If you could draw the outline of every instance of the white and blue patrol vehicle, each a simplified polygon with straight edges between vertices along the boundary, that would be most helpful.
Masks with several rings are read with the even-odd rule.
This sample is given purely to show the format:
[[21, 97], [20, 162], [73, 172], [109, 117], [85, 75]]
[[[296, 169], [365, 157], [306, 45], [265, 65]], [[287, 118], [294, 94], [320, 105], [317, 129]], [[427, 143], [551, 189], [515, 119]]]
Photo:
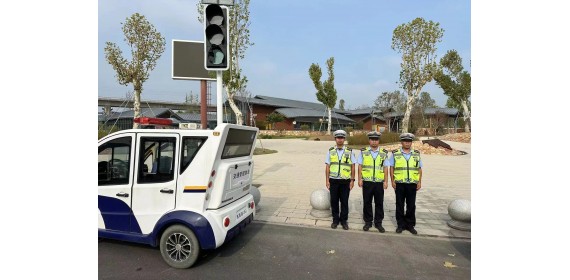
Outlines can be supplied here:
[[254, 165], [252, 157], [258, 128], [228, 124], [220, 124], [213, 130], [161, 129], [132, 129], [116, 132], [99, 140], [98, 153], [98, 237], [147, 244], [159, 248], [163, 259], [171, 266], [177, 268], [189, 268], [195, 263], [201, 250], [217, 248], [241, 232], [255, 217], [255, 201], [250, 192]]

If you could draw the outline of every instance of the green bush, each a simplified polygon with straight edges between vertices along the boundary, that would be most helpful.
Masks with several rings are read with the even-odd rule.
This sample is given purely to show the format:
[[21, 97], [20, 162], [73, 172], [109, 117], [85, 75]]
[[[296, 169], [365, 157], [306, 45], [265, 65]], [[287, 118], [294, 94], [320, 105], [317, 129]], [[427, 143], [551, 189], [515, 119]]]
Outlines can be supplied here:
[[344, 130], [348, 133], [352, 132], [354, 130], [353, 127], [344, 127]]
[[348, 136], [347, 139], [350, 146], [359, 145], [367, 145], [369, 144], [367, 135], [365, 134], [356, 134], [352, 136]]
[[271, 139], [274, 137], [271, 135], [260, 135], [259, 138], [262, 139]]
[[119, 130], [117, 126], [110, 126], [99, 124], [98, 127], [98, 139], [102, 139], [101, 138]]
[[255, 124], [257, 125], [255, 126], [261, 130], [265, 130], [266, 129], [266, 125], [267, 125], [265, 121], [263, 120], [256, 120]]
[[304, 124], [300, 126], [300, 129], [304, 131], [308, 131], [310, 128], [310, 126], [306, 124]]
[[399, 135], [400, 135], [399, 133], [391, 132], [384, 132], [386, 133], [382, 133], [380, 140], [380, 144], [389, 144], [396, 143], [400, 142]]
[[[356, 134], [353, 136], [348, 136], [347, 138], [349, 145], [369, 145], [368, 137], [367, 134]], [[386, 144], [390, 144], [399, 142], [399, 135], [398, 133], [390, 132], [385, 132], [387, 133], [382, 133], [382, 134], [380, 138], [380, 145]]]

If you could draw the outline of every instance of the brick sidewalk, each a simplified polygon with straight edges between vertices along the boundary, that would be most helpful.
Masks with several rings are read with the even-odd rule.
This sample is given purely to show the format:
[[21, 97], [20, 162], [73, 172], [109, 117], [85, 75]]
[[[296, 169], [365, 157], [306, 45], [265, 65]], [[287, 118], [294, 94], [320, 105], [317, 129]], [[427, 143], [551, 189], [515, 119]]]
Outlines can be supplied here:
[[[272, 223], [294, 224], [326, 228], [330, 229], [332, 218], [316, 218], [311, 215], [310, 195], [316, 190], [325, 187], [325, 161], [327, 149], [334, 145], [334, 141], [313, 141], [294, 139], [262, 139], [257, 141], [257, 146], [278, 151], [278, 153], [254, 156], [253, 184], [258, 187], [261, 194], [256, 220]], [[455, 149], [465, 151], [468, 155], [456, 156], [422, 155], [423, 169], [422, 189], [418, 192], [416, 202], [417, 235], [458, 238], [471, 238], [471, 233], [450, 228], [446, 223], [450, 218], [447, 211], [448, 204], [455, 199], [471, 199], [471, 151], [469, 143], [447, 142]], [[362, 217], [362, 192], [356, 182], [349, 198], [349, 218], [348, 223], [351, 230], [361, 231], [364, 224]], [[385, 234], [396, 234], [395, 203], [394, 189], [390, 186], [384, 193], [384, 215], [383, 226], [386, 230]], [[380, 234], [375, 228], [371, 228], [369, 233]], [[407, 230], [401, 234], [412, 235]], [[356, 157], [360, 151], [355, 152]], [[336, 230], [342, 230], [340, 226]]]

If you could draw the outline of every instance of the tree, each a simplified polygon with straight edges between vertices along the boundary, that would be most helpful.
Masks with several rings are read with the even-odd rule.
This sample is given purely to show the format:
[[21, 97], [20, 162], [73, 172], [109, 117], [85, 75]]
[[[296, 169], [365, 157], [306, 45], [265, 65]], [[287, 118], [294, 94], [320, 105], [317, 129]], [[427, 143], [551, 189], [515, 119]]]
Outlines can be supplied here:
[[463, 70], [462, 61], [456, 50], [450, 50], [444, 55], [440, 61], [441, 68], [438, 71], [435, 76], [435, 81], [443, 90], [445, 95], [448, 96], [447, 106], [457, 108], [462, 111], [465, 127], [465, 132], [470, 132], [470, 101], [471, 89], [470, 85], [471, 79], [470, 73]]
[[424, 110], [428, 108], [437, 108], [437, 105], [434, 99], [433, 100], [428, 92], [422, 92], [420, 95], [419, 99], [417, 102], [417, 106]]
[[372, 107], [368, 104], [363, 104], [358, 106], [354, 109], [356, 110], [365, 109], [372, 109]]
[[187, 113], [199, 113], [200, 111], [200, 103], [199, 98], [197, 94], [193, 95], [195, 94], [189, 93], [191, 94], [187, 94], [185, 98], [185, 105], [187, 105], [187, 109], [184, 111]]
[[405, 102], [406, 98], [405, 95], [398, 90], [391, 92], [382, 92], [376, 99], [374, 103], [374, 109], [385, 109], [385, 111], [392, 109], [396, 111], [403, 111], [405, 108]]
[[316, 95], [318, 101], [322, 102], [326, 107], [328, 111], [328, 124], [327, 135], [331, 135], [332, 121], [332, 116], [331, 111], [334, 107], [336, 103], [337, 97], [337, 92], [334, 86], [334, 75], [333, 71], [334, 63], [334, 57], [332, 57], [327, 60], [327, 65], [329, 78], [323, 82], [320, 81], [322, 74], [321, 67], [317, 64], [311, 64], [309, 71], [309, 75], [314, 84], [317, 91]]
[[435, 100], [431, 98], [430, 94], [427, 92], [421, 92], [419, 99], [416, 102], [411, 111], [410, 117], [411, 121], [411, 131], [415, 131], [420, 128], [427, 126], [426, 122], [425, 111], [428, 108], [433, 108], [437, 107]]
[[[236, 121], [238, 125], [243, 125], [243, 114], [234, 101], [234, 97], [244, 92], [248, 81], [246, 76], [242, 74], [242, 70], [239, 65], [239, 60], [245, 58], [245, 52], [249, 46], [255, 45], [250, 40], [249, 23], [249, 6], [250, 0], [235, 0], [234, 6], [228, 6], [229, 18], [228, 26], [229, 32], [229, 50], [230, 54], [229, 61], [229, 69], [223, 72], [223, 76], [222, 81], [228, 97], [228, 102], [232, 110], [236, 116]], [[200, 2], [197, 3], [198, 19], [203, 24], [203, 11], [204, 7]]]
[[402, 55], [402, 59], [399, 83], [407, 95], [407, 102], [402, 127], [402, 132], [408, 132], [410, 113], [416, 100], [424, 85], [432, 80], [438, 66], [436, 62], [436, 43], [441, 42], [444, 30], [438, 26], [440, 24], [432, 21], [426, 21], [422, 18], [417, 18], [409, 23], [402, 24], [396, 27], [393, 33], [392, 44], [392, 48]]
[[[124, 58], [120, 49], [115, 43], [107, 42], [104, 50], [106, 59], [116, 72], [116, 76], [119, 83], [125, 86], [132, 82], [134, 89], [134, 118], [140, 117], [140, 98], [143, 88], [143, 83], [149, 78], [149, 72], [153, 70], [156, 65], [156, 62], [164, 51], [166, 43], [164, 37], [155, 29], [153, 25], [146, 20], [145, 16], [135, 13], [124, 22], [122, 29], [125, 36], [125, 42], [130, 46], [132, 59], [130, 62]], [[133, 128], [138, 128], [139, 124], [133, 122]]]
[[272, 129], [275, 123], [282, 122], [285, 118], [283, 115], [277, 112], [272, 112], [272, 113], [266, 116], [266, 123], [270, 124]]
[[339, 109], [341, 110], [345, 110], [345, 101], [344, 99], [340, 99], [339, 104]]

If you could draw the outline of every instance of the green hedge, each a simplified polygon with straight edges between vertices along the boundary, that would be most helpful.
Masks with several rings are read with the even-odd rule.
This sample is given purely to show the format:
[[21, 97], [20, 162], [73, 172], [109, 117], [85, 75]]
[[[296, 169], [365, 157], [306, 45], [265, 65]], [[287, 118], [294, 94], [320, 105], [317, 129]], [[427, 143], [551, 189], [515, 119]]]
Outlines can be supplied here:
[[[348, 140], [349, 145], [369, 145], [369, 143], [367, 134], [355, 134], [357, 135], [347, 137], [347, 142]], [[399, 134], [397, 133], [391, 132], [382, 133], [382, 134], [380, 138], [380, 144], [388, 144], [395, 143], [399, 142]]]

